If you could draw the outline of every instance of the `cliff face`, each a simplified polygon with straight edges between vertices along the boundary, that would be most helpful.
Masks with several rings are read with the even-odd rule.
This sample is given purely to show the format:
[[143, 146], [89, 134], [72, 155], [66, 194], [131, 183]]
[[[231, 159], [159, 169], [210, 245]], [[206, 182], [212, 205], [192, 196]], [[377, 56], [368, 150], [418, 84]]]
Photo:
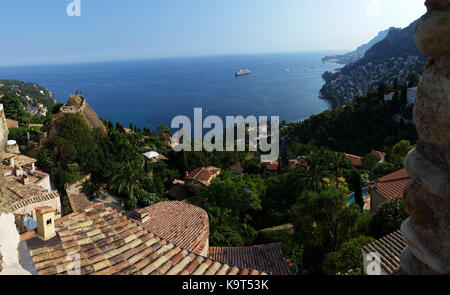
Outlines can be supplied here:
[[79, 95], [75, 95], [70, 97], [66, 106], [61, 107], [60, 111], [57, 115], [52, 118], [50, 125], [50, 131], [49, 135], [50, 139], [57, 135], [58, 131], [56, 122], [60, 119], [66, 114], [76, 114], [80, 115], [91, 129], [100, 129], [106, 136], [106, 128], [103, 123], [98, 116], [88, 104], [83, 96]]

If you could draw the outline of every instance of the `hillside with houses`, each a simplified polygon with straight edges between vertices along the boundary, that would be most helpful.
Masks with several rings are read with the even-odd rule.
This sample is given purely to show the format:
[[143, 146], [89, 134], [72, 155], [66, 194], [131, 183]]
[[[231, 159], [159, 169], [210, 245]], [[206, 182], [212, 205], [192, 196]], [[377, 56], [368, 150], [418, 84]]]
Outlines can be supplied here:
[[320, 92], [321, 97], [331, 102], [334, 107], [343, 105], [351, 101], [356, 97], [365, 95], [368, 91], [377, 89], [381, 83], [392, 83], [396, 79], [403, 82], [408, 82], [415, 79], [414, 76], [421, 75], [427, 58], [418, 50], [414, 40], [414, 31], [418, 23], [418, 20], [402, 30], [390, 30], [386, 37], [377, 43], [374, 44], [365, 52], [363, 57], [332, 73], [327, 71], [323, 76], [326, 82]]
[[[381, 95], [374, 93], [347, 106], [315, 116], [300, 123], [290, 123], [282, 126], [283, 145], [280, 158], [275, 162], [260, 162], [260, 152], [174, 152], [170, 145], [171, 131], [162, 124], [156, 131], [131, 125], [127, 128], [121, 124], [99, 119], [84, 97], [78, 94], [70, 97], [67, 104], [48, 116], [37, 131], [28, 126], [26, 138], [16, 137], [15, 129], [25, 124], [6, 125], [8, 117], [18, 111], [8, 108], [4, 113], [5, 126], [10, 127], [6, 150], [2, 155], [3, 177], [10, 205], [15, 215], [18, 229], [29, 250], [35, 267], [29, 271], [38, 274], [67, 273], [61, 260], [44, 258], [41, 253], [52, 251], [52, 247], [34, 248], [33, 241], [39, 237], [69, 237], [76, 242], [82, 239], [82, 235], [66, 232], [65, 225], [81, 221], [80, 230], [88, 232], [87, 223], [96, 222], [104, 230], [91, 234], [100, 239], [90, 240], [90, 247], [99, 247], [102, 235], [111, 235], [117, 238], [135, 235], [134, 239], [117, 258], [89, 264], [82, 268], [82, 273], [115, 274], [247, 274], [334, 274], [352, 269], [357, 273], [363, 271], [360, 255], [340, 266], [334, 258], [346, 244], [364, 246], [397, 229], [406, 214], [403, 210], [392, 212], [392, 206], [401, 208], [401, 194], [408, 176], [401, 172], [403, 159], [416, 139], [416, 131], [409, 120], [412, 109], [402, 94], [403, 85], [386, 85], [396, 96], [391, 100], [380, 100]], [[353, 129], [347, 143], [333, 132], [343, 132], [364, 113], [366, 117], [379, 117], [378, 112], [383, 113], [386, 121], [372, 121], [370, 129]], [[336, 204], [325, 217], [322, 206], [314, 203], [332, 199]], [[128, 253], [151, 254], [152, 260], [126, 260]], [[324, 231], [313, 236], [310, 220], [317, 220]], [[41, 221], [49, 216], [55, 220], [54, 228], [40, 227]], [[384, 142], [365, 138], [378, 130]], [[318, 128], [319, 121], [322, 126], [329, 123], [342, 129]], [[316, 140], [315, 134], [306, 134], [307, 129], [322, 132]], [[316, 252], [317, 240], [323, 245], [320, 252]], [[333, 220], [341, 220], [338, 228], [332, 226]], [[393, 214], [397, 219], [385, 219]], [[394, 185], [397, 178], [402, 182]], [[117, 225], [112, 227], [112, 219]]]

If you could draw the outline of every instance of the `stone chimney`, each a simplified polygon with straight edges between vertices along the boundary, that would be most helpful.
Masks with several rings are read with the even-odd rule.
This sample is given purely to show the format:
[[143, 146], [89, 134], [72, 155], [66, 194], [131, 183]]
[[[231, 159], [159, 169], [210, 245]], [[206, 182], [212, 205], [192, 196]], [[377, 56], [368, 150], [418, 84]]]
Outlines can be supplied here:
[[56, 236], [55, 227], [55, 209], [49, 206], [41, 206], [43, 207], [39, 207], [35, 208], [36, 212], [37, 226], [37, 234], [41, 239], [45, 241], [50, 239]]
[[149, 220], [150, 217], [148, 212], [138, 210], [134, 212], [136, 213], [135, 214], [137, 218], [140, 222], [144, 223]]
[[400, 227], [408, 246], [401, 256], [402, 271], [409, 274], [433, 274], [450, 275], [450, 201], [449, 175], [450, 157], [450, 138], [449, 134], [450, 126], [450, 0], [427, 0], [425, 4], [429, 10], [420, 20], [415, 31], [415, 38], [418, 49], [430, 58], [426, 66], [417, 91], [417, 97], [414, 109], [413, 119], [418, 132], [418, 141], [415, 149], [408, 154], [405, 160], [405, 166], [411, 178], [403, 197], [406, 209], [410, 216]]
[[24, 186], [25, 186], [29, 185], [30, 181], [28, 177], [29, 176], [23, 175], [22, 178], [22, 182]]

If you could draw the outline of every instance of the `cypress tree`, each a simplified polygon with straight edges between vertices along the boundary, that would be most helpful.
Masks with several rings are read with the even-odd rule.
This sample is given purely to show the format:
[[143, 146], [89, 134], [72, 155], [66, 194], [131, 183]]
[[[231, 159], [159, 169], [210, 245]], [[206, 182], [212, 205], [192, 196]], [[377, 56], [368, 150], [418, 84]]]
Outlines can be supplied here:
[[360, 175], [355, 171], [354, 170], [353, 177], [353, 184], [355, 199], [355, 203], [362, 208], [360, 209], [363, 210], [364, 204], [364, 202], [362, 194], [362, 188]]

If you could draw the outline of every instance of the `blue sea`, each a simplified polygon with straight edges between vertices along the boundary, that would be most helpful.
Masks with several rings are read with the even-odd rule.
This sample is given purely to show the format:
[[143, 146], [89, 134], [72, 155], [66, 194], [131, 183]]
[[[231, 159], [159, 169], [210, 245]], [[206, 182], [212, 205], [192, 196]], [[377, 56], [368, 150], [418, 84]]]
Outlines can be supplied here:
[[[192, 118], [194, 107], [203, 107], [203, 116], [216, 115], [221, 117], [242, 115], [269, 116], [279, 116], [280, 120], [293, 121], [301, 120], [330, 108], [327, 102], [319, 98], [319, 91], [324, 82], [321, 76], [325, 71], [332, 71], [342, 66], [337, 64], [322, 63], [321, 59], [330, 52], [311, 52], [305, 53], [242, 55], [218, 56], [143, 60], [76, 64], [5, 67], [0, 67], [0, 79], [13, 79], [37, 83], [54, 92], [57, 101], [65, 103], [70, 95], [80, 88], [90, 106], [102, 117], [114, 122], [118, 121], [127, 127], [131, 122], [141, 128], [148, 127], [154, 130], [158, 124], [170, 125], [172, 118], [178, 115], [184, 115]], [[236, 78], [234, 72], [247, 68], [252, 71], [251, 75]]]

